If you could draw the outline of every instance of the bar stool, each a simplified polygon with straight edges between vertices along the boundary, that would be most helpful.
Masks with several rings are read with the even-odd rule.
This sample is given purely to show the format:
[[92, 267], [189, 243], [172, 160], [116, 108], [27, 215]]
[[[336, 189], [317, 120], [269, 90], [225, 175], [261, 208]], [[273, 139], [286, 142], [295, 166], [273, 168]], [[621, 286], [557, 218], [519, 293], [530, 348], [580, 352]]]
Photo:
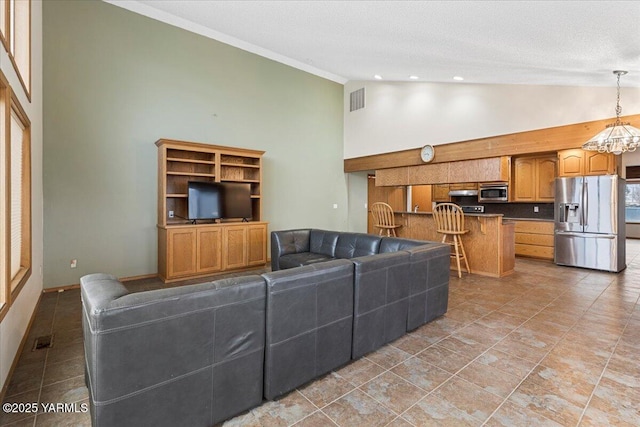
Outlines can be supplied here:
[[376, 202], [371, 205], [371, 210], [374, 220], [374, 227], [379, 228], [379, 235], [382, 235], [385, 229], [388, 237], [392, 236], [397, 237], [395, 230], [401, 226], [394, 223], [394, 213], [392, 207], [386, 203], [382, 202]]
[[[463, 258], [467, 271], [470, 275], [470, 271], [461, 237], [470, 230], [464, 228], [464, 214], [460, 206], [452, 203], [442, 203], [435, 206], [433, 210], [433, 216], [436, 223], [437, 232], [443, 234], [442, 243], [447, 243], [453, 247], [456, 252], [451, 254], [451, 257], [456, 259], [458, 277], [462, 278], [460, 260]], [[448, 236], [452, 236], [452, 242], [447, 242]]]

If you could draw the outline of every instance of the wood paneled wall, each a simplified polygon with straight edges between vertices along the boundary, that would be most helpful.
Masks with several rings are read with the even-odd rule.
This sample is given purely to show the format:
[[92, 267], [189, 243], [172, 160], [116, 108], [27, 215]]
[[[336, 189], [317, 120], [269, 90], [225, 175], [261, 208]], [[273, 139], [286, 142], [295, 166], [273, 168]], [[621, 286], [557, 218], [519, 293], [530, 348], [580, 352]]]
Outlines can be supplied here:
[[[439, 163], [482, 158], [541, 153], [576, 148], [580, 149], [581, 145], [616, 119], [606, 119], [504, 135], [496, 136], [435, 146], [435, 156], [432, 163]], [[420, 148], [413, 149], [348, 159], [344, 159], [344, 172], [351, 172], [375, 170], [408, 166], [423, 165], [420, 156]], [[640, 114], [621, 117], [624, 122], [630, 122], [635, 126], [640, 126]]]

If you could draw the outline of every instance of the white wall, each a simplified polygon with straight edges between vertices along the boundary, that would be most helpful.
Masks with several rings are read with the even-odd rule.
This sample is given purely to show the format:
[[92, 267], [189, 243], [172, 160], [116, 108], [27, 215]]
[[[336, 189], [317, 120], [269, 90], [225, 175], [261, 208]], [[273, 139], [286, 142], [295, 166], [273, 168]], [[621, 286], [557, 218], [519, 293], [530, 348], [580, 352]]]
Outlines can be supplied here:
[[16, 74], [6, 52], [0, 47], [0, 66], [11, 86], [17, 94], [20, 102], [31, 122], [32, 210], [32, 272], [31, 276], [7, 314], [0, 324], [0, 389], [4, 386], [10, 369], [16, 355], [29, 322], [43, 288], [42, 270], [43, 260], [43, 198], [42, 175], [42, 136], [43, 132], [42, 101], [42, 2], [33, 1], [31, 13], [32, 19], [32, 38], [31, 42], [32, 56], [32, 102], [28, 101], [22, 90]]
[[[348, 82], [345, 86], [344, 159], [421, 147], [426, 144], [436, 145], [467, 140], [615, 117], [616, 88], [614, 79], [610, 87], [576, 87], [509, 85], [485, 85], [460, 83], [380, 82], [358, 81]], [[623, 115], [640, 114], [640, 88], [623, 87], [621, 91], [621, 103]], [[365, 88], [366, 108], [349, 113], [349, 93], [363, 87]]]

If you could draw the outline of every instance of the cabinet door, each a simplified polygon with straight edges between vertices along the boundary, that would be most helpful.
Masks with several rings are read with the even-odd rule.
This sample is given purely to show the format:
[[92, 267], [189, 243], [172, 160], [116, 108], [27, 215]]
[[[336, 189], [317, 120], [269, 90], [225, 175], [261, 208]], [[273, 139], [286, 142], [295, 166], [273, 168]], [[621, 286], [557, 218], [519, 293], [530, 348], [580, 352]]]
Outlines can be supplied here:
[[536, 168], [536, 158], [516, 158], [514, 162], [514, 184], [513, 201], [534, 201], [536, 196], [535, 194], [536, 182], [535, 170]]
[[555, 188], [556, 166], [557, 161], [555, 156], [536, 159], [537, 182], [536, 201], [554, 202], [555, 198]]
[[197, 237], [195, 228], [182, 228], [176, 229], [168, 230], [168, 256], [167, 260], [168, 266], [168, 278], [179, 277], [196, 273], [196, 239]]
[[584, 174], [584, 155], [585, 151], [581, 149], [575, 149], [571, 150], [558, 151], [558, 176], [580, 176]]
[[608, 153], [601, 153], [589, 151], [584, 153], [584, 175], [598, 175], [613, 174], [615, 170], [615, 155]]
[[222, 269], [222, 230], [219, 226], [214, 228], [199, 228], [197, 231], [197, 269], [198, 273], [205, 273], [221, 271]]
[[449, 184], [437, 184], [432, 186], [432, 197], [433, 201], [440, 202], [446, 202], [450, 201], [449, 192]]
[[259, 225], [253, 225], [248, 227], [248, 265], [250, 266], [266, 264], [267, 260], [266, 245], [266, 224], [261, 224]]
[[247, 265], [248, 253], [247, 246], [248, 227], [243, 225], [239, 226], [227, 226], [223, 228], [223, 243], [226, 250], [223, 260], [223, 270], [246, 267]]

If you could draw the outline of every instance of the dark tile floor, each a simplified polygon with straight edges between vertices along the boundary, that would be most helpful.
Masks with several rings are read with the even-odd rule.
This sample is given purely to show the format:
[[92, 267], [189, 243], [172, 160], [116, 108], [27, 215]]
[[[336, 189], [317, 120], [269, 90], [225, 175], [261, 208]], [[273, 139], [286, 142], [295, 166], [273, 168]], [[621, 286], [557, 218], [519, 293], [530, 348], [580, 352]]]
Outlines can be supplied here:
[[[548, 262], [517, 258], [515, 274], [500, 280], [475, 276], [451, 277], [449, 310], [447, 314], [373, 353], [303, 387], [277, 401], [269, 402], [226, 422], [224, 426], [482, 426], [607, 426], [640, 426], [640, 303], [640, 240], [628, 240], [627, 245], [627, 270], [618, 275], [558, 266]], [[25, 347], [10, 383], [4, 402], [76, 403], [79, 411], [74, 413], [0, 414], [0, 426], [90, 426], [89, 415], [82, 412], [82, 404], [87, 402], [87, 391], [84, 385], [82, 339], [79, 290], [43, 294], [28, 343], [43, 335], [55, 333], [54, 348], [34, 351]], [[158, 280], [141, 280], [126, 284], [134, 292], [164, 287]]]

